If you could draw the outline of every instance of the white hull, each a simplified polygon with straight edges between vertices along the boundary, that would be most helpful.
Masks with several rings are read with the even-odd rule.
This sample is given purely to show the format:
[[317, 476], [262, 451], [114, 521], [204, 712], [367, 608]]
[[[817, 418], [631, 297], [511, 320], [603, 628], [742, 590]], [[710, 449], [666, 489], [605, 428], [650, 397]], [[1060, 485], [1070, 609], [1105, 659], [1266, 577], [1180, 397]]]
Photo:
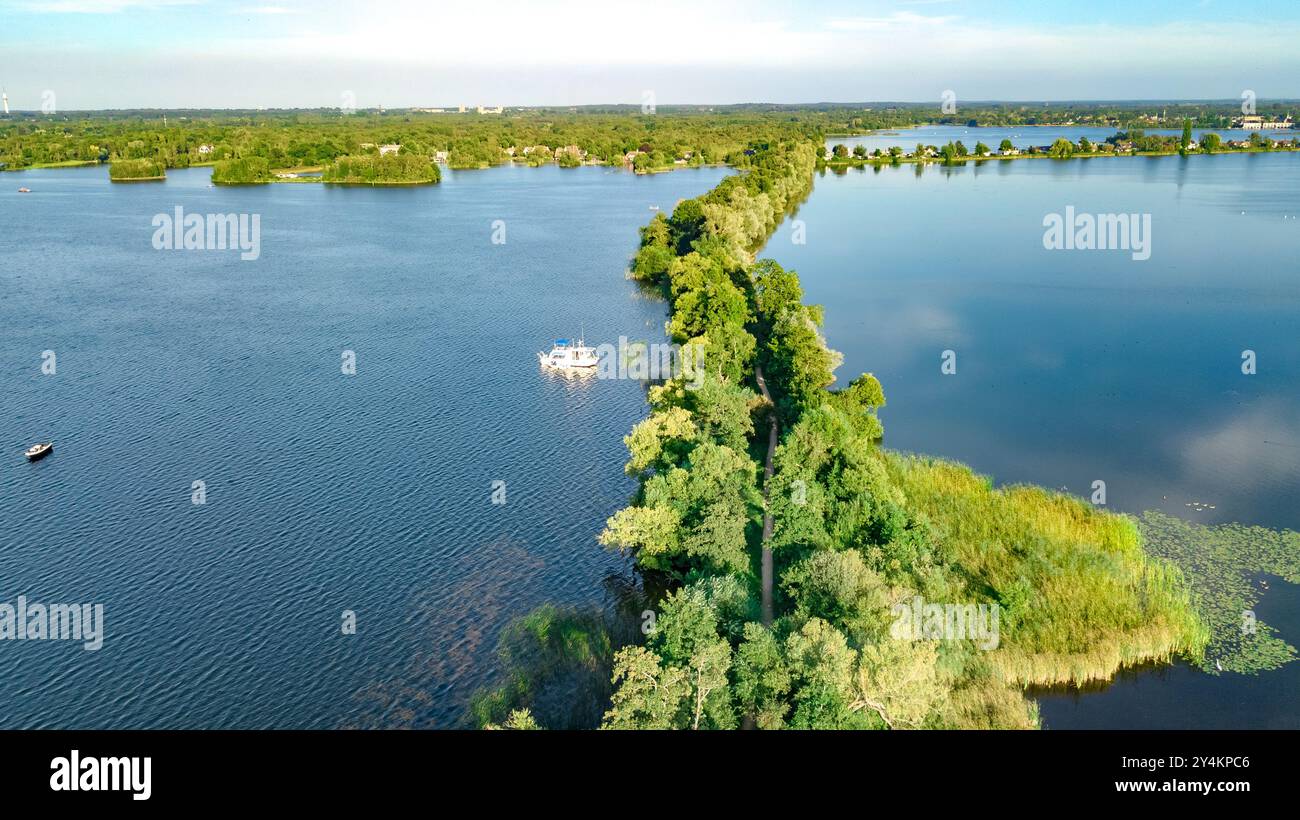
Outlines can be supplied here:
[[542, 367], [553, 370], [574, 371], [590, 371], [597, 367], [599, 360], [595, 348], [586, 346], [580, 338], [576, 345], [570, 344], [568, 339], [560, 339], [549, 353], [538, 353], [539, 361]]

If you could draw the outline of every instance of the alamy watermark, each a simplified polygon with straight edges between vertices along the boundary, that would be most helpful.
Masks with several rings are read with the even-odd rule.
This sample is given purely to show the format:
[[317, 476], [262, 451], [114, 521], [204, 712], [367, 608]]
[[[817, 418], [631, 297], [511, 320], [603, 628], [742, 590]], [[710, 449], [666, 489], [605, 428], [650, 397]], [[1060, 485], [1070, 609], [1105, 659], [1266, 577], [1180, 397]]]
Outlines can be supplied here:
[[1074, 206], [1067, 206], [1064, 214], [1048, 213], [1041, 222], [1046, 229], [1043, 236], [1043, 247], [1049, 250], [1129, 250], [1136, 261], [1145, 261], [1151, 257], [1152, 218], [1150, 213], [1104, 213], [1100, 214], [1076, 213]]
[[25, 596], [19, 595], [15, 604], [0, 601], [0, 640], [75, 640], [83, 642], [83, 648], [88, 651], [98, 651], [103, 642], [103, 604], [45, 604], [28, 601]]
[[239, 213], [213, 214], [185, 213], [183, 207], [177, 205], [173, 214], [161, 213], [155, 215], [151, 223], [156, 229], [152, 238], [153, 247], [158, 250], [241, 250], [240, 258], [245, 261], [252, 261], [260, 258], [260, 214]]
[[704, 366], [704, 345], [696, 343], [687, 344], [630, 342], [626, 336], [620, 336], [617, 345], [603, 343], [594, 348], [598, 361], [596, 367], [597, 377], [601, 379], [620, 380], [666, 380], [672, 378], [684, 378], [686, 389], [695, 390], [702, 386], [705, 373]]

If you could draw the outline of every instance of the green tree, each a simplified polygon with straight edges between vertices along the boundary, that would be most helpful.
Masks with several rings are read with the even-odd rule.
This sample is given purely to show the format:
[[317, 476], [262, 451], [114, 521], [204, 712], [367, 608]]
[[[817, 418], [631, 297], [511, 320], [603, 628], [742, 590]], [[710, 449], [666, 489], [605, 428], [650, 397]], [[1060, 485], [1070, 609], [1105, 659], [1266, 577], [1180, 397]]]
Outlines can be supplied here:
[[1052, 144], [1049, 149], [1049, 156], [1053, 158], [1069, 158], [1074, 153], [1075, 147], [1070, 141], [1064, 138], [1058, 138]]
[[744, 639], [736, 651], [734, 667], [735, 686], [734, 691], [736, 707], [743, 713], [752, 717], [756, 726], [761, 729], [778, 729], [783, 727], [790, 708], [788, 698], [792, 685], [790, 673], [785, 664], [781, 648], [775, 636], [771, 631], [756, 623], [747, 623], [744, 628]]

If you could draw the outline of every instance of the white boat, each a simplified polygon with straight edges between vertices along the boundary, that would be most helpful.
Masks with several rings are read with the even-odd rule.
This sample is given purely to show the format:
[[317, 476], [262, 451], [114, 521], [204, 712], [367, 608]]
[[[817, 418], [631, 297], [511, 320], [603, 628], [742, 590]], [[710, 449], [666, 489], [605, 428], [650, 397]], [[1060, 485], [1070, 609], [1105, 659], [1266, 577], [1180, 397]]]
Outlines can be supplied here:
[[24, 452], [25, 457], [30, 461], [35, 461], [40, 459], [52, 452], [53, 446], [52, 442], [35, 444]]
[[543, 367], [562, 370], [579, 370], [595, 368], [599, 360], [594, 347], [586, 346], [584, 340], [580, 338], [575, 344], [568, 339], [557, 339], [550, 353], [538, 353], [540, 363]]

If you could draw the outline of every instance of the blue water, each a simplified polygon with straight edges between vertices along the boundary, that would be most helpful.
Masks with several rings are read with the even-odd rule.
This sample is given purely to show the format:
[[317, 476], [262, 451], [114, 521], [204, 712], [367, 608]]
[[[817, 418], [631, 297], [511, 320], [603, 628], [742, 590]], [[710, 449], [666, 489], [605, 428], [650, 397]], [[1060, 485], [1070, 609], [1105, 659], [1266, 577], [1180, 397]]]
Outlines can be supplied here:
[[[1300, 529], [1300, 276], [1294, 263], [1300, 238], [1300, 155], [1280, 154], [994, 162], [953, 167], [907, 165], [823, 174], [798, 214], [807, 244], [796, 244], [795, 221], [787, 220], [764, 252], [799, 272], [808, 301], [825, 304], [827, 341], [845, 355], [840, 382], [870, 370], [881, 379], [889, 405], [882, 411], [886, 446], [955, 458], [1002, 483], [1029, 482], [1090, 497], [1094, 480], [1106, 481], [1108, 508], [1130, 512], [1159, 509], [1203, 523], [1233, 522]], [[1256, 678], [1231, 675], [1217, 680], [1189, 670], [1079, 698], [1044, 698], [1041, 705], [1048, 726], [1295, 726], [1300, 709], [1300, 662]], [[1128, 251], [1044, 249], [1044, 216], [1073, 205], [1077, 212], [1151, 214], [1151, 259], [1136, 262]], [[1271, 623], [1292, 643], [1300, 646], [1300, 608], [1284, 601]], [[1257, 374], [1242, 375], [1242, 350], [1257, 355]], [[944, 350], [956, 352], [957, 374], [940, 373]], [[1297, 589], [1280, 583], [1261, 601], [1293, 594]], [[1213, 720], [1182, 703], [1213, 703]], [[1232, 691], [1231, 698], [1201, 691], [1207, 686]], [[1199, 512], [1191, 502], [1215, 505]]]
[[[389, 189], [294, 185], [211, 188], [208, 168], [169, 172], [166, 183], [111, 185], [103, 168], [42, 170], [0, 176], [0, 342], [0, 602], [102, 603], [107, 637], [97, 653], [66, 641], [0, 641], [0, 727], [229, 727], [450, 726], [462, 719], [469, 694], [493, 678], [497, 634], [507, 621], [543, 602], [600, 602], [607, 578], [627, 576], [628, 563], [594, 543], [606, 517], [625, 503], [635, 485], [622, 476], [623, 436], [647, 411], [638, 383], [567, 379], [540, 373], [536, 355], [558, 336], [585, 334], [588, 342], [661, 338], [666, 307], [623, 278], [640, 227], [654, 212], [713, 187], [726, 171], [701, 168], [645, 177], [601, 168], [507, 168], [447, 173], [439, 186]], [[151, 219], [180, 205], [190, 213], [260, 213], [261, 258], [243, 262], [236, 251], [155, 251]], [[57, 443], [52, 457], [28, 465], [21, 450], [47, 438]], [[343, 610], [356, 612], [357, 633], [342, 635]], [[340, 372], [345, 350], [356, 352], [356, 376]], [[493, 481], [505, 481], [505, 505], [491, 504]], [[56, 374], [40, 372], [45, 350], [56, 352]], [[195, 480], [206, 482], [206, 504], [190, 501]], [[504, 220], [505, 244], [493, 244], [494, 220]]]
[[[1010, 139], [1014, 147], [1047, 146], [1060, 137], [1076, 143], [1084, 136], [1094, 143], [1102, 143], [1120, 129], [1088, 126], [1051, 126], [977, 127], [936, 125], [883, 131], [857, 137], [834, 137], [827, 140], [827, 148], [841, 143], [851, 148], [862, 143], [870, 152], [878, 148], [885, 150], [897, 146], [908, 152], [913, 151], [918, 143], [941, 146], [949, 142], [962, 141], [971, 152], [980, 141], [994, 150], [998, 149], [1003, 139]], [[1193, 138], [1199, 141], [1204, 133], [1212, 132], [1218, 134], [1224, 141], [1249, 139], [1251, 132], [1238, 129], [1193, 129]], [[1275, 140], [1289, 140], [1300, 135], [1300, 131], [1288, 129], [1262, 132], [1266, 136]], [[1181, 135], [1180, 127], [1176, 129], [1156, 128], [1139, 129], [1150, 135]]]

